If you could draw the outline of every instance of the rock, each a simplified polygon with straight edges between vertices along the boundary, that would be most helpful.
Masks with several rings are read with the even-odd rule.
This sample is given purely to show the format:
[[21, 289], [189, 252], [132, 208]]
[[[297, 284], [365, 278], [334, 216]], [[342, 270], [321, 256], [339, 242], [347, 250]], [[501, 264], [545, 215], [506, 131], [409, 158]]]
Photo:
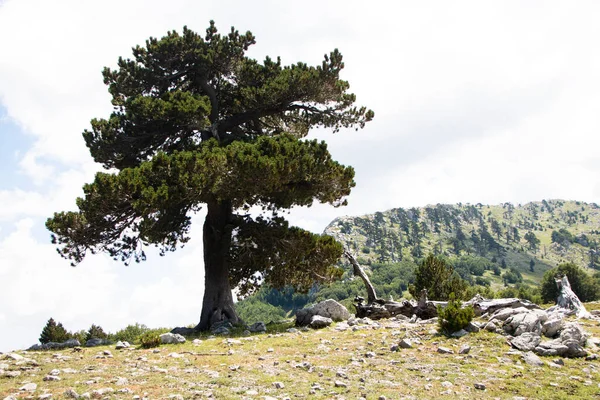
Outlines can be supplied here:
[[81, 343], [76, 339], [69, 339], [66, 341], [62, 343], [68, 348], [72, 348], [76, 347], [81, 346]]
[[334, 384], [335, 387], [342, 388], [347, 388], [347, 384], [345, 382], [341, 381], [335, 381]]
[[223, 321], [214, 324], [211, 326], [211, 330], [212, 334], [217, 335], [228, 335], [230, 334], [232, 329], [233, 329], [233, 325], [228, 321]]
[[80, 397], [78, 393], [73, 390], [75, 389], [70, 388], [65, 391], [63, 395], [67, 398], [77, 399], [81, 398]]
[[460, 338], [468, 334], [468, 332], [466, 330], [462, 329], [458, 331], [451, 334], [451, 337], [458, 338]]
[[39, 396], [38, 397], [39, 400], [45, 400], [50, 399], [52, 398], [52, 394], [50, 393], [47, 393], [43, 394]]
[[185, 327], [176, 327], [170, 331], [170, 333], [185, 336], [189, 336], [194, 334], [198, 332], [193, 328]]
[[129, 383], [128, 379], [123, 377], [119, 377], [115, 383], [116, 385], [120, 386], [124, 386], [129, 384]]
[[530, 332], [526, 332], [521, 335], [514, 338], [510, 340], [510, 344], [514, 347], [520, 350], [525, 351], [531, 351], [535, 349], [539, 345], [541, 341], [541, 337], [537, 334]]
[[556, 317], [547, 320], [542, 326], [542, 334], [547, 337], [552, 338], [556, 337], [563, 326], [563, 319], [561, 318]]
[[115, 347], [115, 349], [120, 350], [120, 349], [124, 349], [130, 347], [130, 344], [127, 342], [118, 341]]
[[10, 353], [5, 356], [6, 359], [11, 359], [15, 361], [21, 361], [25, 359], [26, 358], [16, 353]]
[[329, 299], [322, 302], [318, 303], [311, 307], [305, 308], [297, 311], [296, 316], [296, 326], [305, 326], [310, 324], [313, 316], [318, 315], [322, 317], [329, 318], [334, 321], [342, 321], [350, 319], [350, 314], [344, 306], [332, 299]]
[[285, 388], [285, 386], [282, 382], [276, 381], [278, 382], [273, 382], [273, 386], [277, 389], [281, 389]]
[[49, 375], [56, 376], [60, 375], [60, 370], [58, 369], [54, 369], [49, 372]]
[[18, 389], [21, 391], [28, 391], [32, 392], [36, 390], [37, 388], [37, 384], [33, 383], [27, 383]]
[[480, 331], [481, 330], [481, 326], [476, 322], [469, 322], [469, 323], [465, 329], [467, 332], [472, 333], [476, 333]]
[[257, 322], [248, 327], [248, 330], [253, 333], [262, 333], [266, 332], [266, 324], [263, 322]]
[[565, 325], [558, 338], [551, 341], [540, 343], [535, 349], [535, 353], [546, 356], [580, 357], [585, 357], [588, 353], [584, 348], [586, 341], [586, 336], [580, 325], [575, 322], [570, 322]]
[[176, 344], [185, 343], [186, 339], [182, 335], [178, 334], [174, 334], [169, 332], [170, 333], [165, 333], [160, 335], [160, 338], [161, 344]]
[[587, 361], [593, 361], [598, 359], [598, 355], [596, 354], [592, 354], [588, 355], [585, 359]]
[[52, 375], [48, 375], [43, 378], [43, 381], [59, 381], [62, 379], [58, 376]]
[[441, 384], [444, 388], [448, 388], [453, 387], [453, 384], [451, 382], [447, 381], [442, 381]]
[[409, 349], [413, 347], [412, 344], [411, 340], [407, 339], [402, 339], [398, 344], [399, 347], [405, 349]]
[[539, 367], [544, 365], [543, 361], [535, 354], [533, 352], [529, 351], [522, 355], [523, 360], [529, 365], [533, 366], [537, 366]]
[[474, 385], [475, 389], [480, 390], [486, 390], [486, 388], [485, 384], [481, 383], [474, 383]]
[[454, 351], [450, 349], [445, 347], [440, 346], [437, 348], [437, 352], [441, 354], [454, 354]]
[[487, 331], [491, 332], [495, 332], [499, 329], [497, 324], [492, 320], [485, 324], [483, 328], [484, 329]]
[[199, 346], [202, 342], [202, 340], [198, 339], [194, 339], [192, 342], [193, 345], [195, 346]]
[[178, 394], [171, 394], [167, 397], [170, 399], [179, 400], [184, 400], [184, 397], [182, 395]]
[[514, 336], [519, 336], [526, 332], [532, 332], [541, 335], [542, 329], [542, 325], [547, 321], [548, 317], [547, 313], [542, 310], [528, 310], [525, 312], [515, 314], [507, 318], [503, 326], [504, 331]]
[[464, 344], [466, 345], [461, 346], [460, 351], [459, 349], [459, 354], [463, 354], [464, 355], [469, 353], [471, 349], [471, 347], [472, 346]]
[[331, 325], [333, 321], [331, 318], [325, 317], [318, 315], [313, 315], [310, 322], [309, 326], [314, 329], [319, 329], [327, 327]]
[[553, 360], [553, 364], [554, 363], [558, 365], [564, 366], [564, 360], [560, 358], [558, 359]]
[[92, 339], [87, 340], [85, 344], [86, 347], [93, 347], [110, 344], [110, 343], [108, 340], [96, 338], [92, 338]]
[[15, 378], [21, 375], [21, 372], [19, 371], [5, 371], [3, 375], [5, 377], [11, 378]]

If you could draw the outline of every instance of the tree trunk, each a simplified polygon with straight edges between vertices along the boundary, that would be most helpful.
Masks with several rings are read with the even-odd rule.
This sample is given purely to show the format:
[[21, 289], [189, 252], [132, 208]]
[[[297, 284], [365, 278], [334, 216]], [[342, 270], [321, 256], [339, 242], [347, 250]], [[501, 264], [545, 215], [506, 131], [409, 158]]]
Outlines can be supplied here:
[[205, 288], [200, 322], [195, 329], [204, 331], [209, 329], [216, 323], [227, 321], [233, 324], [237, 324], [241, 322], [235, 310], [229, 279], [227, 259], [227, 255], [232, 241], [232, 228], [230, 224], [232, 209], [230, 202], [215, 200], [207, 203], [207, 214], [203, 228], [203, 242], [205, 274]]
[[363, 281], [366, 287], [368, 296], [367, 302], [370, 304], [374, 303], [377, 299], [377, 296], [375, 290], [368, 277], [358, 262], [354, 257], [348, 250], [344, 250], [344, 255], [349, 261], [353, 267], [353, 272], [355, 276], [359, 276]]

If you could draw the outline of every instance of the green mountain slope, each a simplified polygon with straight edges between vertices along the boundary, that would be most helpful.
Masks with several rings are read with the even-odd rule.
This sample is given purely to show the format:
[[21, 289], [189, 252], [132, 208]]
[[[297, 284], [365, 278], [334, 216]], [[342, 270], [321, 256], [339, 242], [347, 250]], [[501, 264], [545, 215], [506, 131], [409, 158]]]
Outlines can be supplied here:
[[572, 262], [582, 267], [593, 269], [600, 267], [600, 261], [597, 252], [600, 239], [600, 207], [594, 203], [590, 204], [578, 201], [543, 200], [520, 205], [506, 203], [499, 205], [466, 204], [446, 205], [441, 204], [409, 209], [398, 208], [359, 217], [340, 217], [331, 222], [325, 230], [355, 253], [363, 264], [384, 263], [394, 263], [405, 260], [416, 262], [424, 256], [431, 253], [457, 259], [475, 259], [486, 264], [481, 258], [489, 261], [482, 276], [488, 278], [495, 286], [503, 283], [502, 275], [494, 275], [493, 270], [496, 264], [501, 270], [513, 268], [520, 272], [524, 283], [537, 285], [545, 271], [563, 262]]

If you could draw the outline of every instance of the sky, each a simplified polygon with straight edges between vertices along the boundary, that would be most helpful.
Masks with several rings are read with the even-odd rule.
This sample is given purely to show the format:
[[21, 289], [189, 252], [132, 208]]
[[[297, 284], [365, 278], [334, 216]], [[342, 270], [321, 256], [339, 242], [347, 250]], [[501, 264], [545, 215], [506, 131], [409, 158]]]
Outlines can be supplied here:
[[295, 224], [319, 233], [334, 217], [439, 203], [522, 203], [556, 198], [600, 203], [600, 47], [596, 44], [600, 33], [600, 3], [593, 1], [368, 1], [204, 1], [170, 0], [168, 6], [157, 0], [0, 0], [0, 351], [25, 348], [35, 343], [50, 316], [74, 332], [96, 324], [111, 332], [137, 322], [153, 327], [185, 326], [199, 321], [203, 291], [201, 228], [203, 213], [194, 216], [191, 241], [182, 249], [163, 257], [151, 253], [147, 262], [125, 266], [102, 254], [89, 256], [75, 269], [56, 253], [43, 222], [56, 211], [73, 210], [82, 187], [101, 167], [93, 162], [81, 136], [92, 118], [106, 118], [111, 110], [110, 99], [100, 73], [104, 66], [114, 67], [119, 56], [131, 57], [131, 48], [151, 36], [160, 37], [185, 25], [202, 33], [212, 18], [223, 33], [233, 26], [243, 32], [250, 29], [258, 41], [247, 54], [256, 59], [281, 56], [284, 65], [301, 61], [315, 65], [335, 47], [343, 53], [346, 67], [341, 77], [349, 81], [358, 103], [375, 110], [375, 119], [359, 132], [318, 130], [310, 135], [327, 141], [334, 158], [355, 168], [357, 185], [343, 208], [320, 205], [294, 210], [287, 216]]

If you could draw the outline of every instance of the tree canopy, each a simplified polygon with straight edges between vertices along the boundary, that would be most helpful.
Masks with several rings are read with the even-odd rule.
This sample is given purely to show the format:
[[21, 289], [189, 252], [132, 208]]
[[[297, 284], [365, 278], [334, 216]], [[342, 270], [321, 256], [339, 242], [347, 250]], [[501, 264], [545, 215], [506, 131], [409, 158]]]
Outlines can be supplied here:
[[[310, 206], [315, 200], [337, 206], [344, 205], [354, 183], [354, 170], [333, 160], [324, 142], [303, 139], [314, 126], [328, 128], [336, 132], [343, 128], [361, 128], [375, 116], [371, 110], [354, 106], [355, 95], [348, 92], [349, 84], [338, 77], [345, 64], [338, 49], [325, 56], [321, 65], [311, 66], [301, 62], [287, 66], [268, 57], [261, 63], [244, 55], [256, 38], [249, 32], [241, 34], [233, 28], [227, 35], [220, 35], [212, 21], [203, 37], [184, 26], [182, 34], [172, 31], [160, 39], [150, 38], [145, 45], [133, 47], [133, 59], [119, 59], [117, 70], [103, 69], [104, 83], [108, 86], [114, 108], [108, 119], [93, 119], [83, 136], [93, 158], [109, 171], [97, 173], [93, 182], [84, 186], [84, 196], [76, 201], [79, 212], [57, 212], [46, 224], [61, 255], [77, 265], [89, 253], [104, 252], [125, 262], [146, 260], [146, 246], [157, 245], [162, 255], [188, 242], [191, 216], [203, 206], [207, 211], [203, 234], [206, 281], [200, 330], [223, 320], [238, 321], [231, 297], [231, 284], [247, 293], [264, 281], [277, 288], [289, 285], [306, 290], [316, 281], [326, 281], [339, 277], [340, 271], [332, 267], [342, 253], [341, 245], [330, 237], [317, 235], [289, 225], [278, 213], [293, 206]], [[248, 211], [256, 205], [264, 212], [256, 218]]]

